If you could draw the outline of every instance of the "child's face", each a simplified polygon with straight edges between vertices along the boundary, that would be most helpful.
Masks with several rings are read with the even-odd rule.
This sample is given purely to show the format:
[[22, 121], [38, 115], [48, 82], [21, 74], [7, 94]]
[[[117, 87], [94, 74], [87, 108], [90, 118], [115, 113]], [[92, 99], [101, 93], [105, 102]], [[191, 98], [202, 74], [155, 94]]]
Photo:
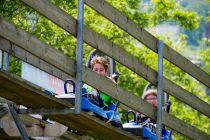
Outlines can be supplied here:
[[102, 64], [96, 63], [95, 65], [94, 63], [93, 70], [93, 71], [100, 75], [105, 76], [106, 74], [105, 68]]
[[146, 101], [150, 103], [154, 106], [157, 106], [157, 97], [155, 95], [151, 94], [150, 93], [147, 97], [146, 95]]

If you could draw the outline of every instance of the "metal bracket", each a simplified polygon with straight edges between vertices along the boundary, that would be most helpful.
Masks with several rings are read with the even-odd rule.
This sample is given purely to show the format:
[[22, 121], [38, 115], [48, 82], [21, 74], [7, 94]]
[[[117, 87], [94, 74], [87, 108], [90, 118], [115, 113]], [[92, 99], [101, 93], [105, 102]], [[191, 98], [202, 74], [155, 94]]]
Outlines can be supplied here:
[[12, 116], [14, 120], [19, 131], [21, 135], [22, 140], [29, 140], [29, 138], [25, 129], [23, 126], [22, 122], [19, 117], [14, 107], [14, 104], [8, 104], [9, 109]]

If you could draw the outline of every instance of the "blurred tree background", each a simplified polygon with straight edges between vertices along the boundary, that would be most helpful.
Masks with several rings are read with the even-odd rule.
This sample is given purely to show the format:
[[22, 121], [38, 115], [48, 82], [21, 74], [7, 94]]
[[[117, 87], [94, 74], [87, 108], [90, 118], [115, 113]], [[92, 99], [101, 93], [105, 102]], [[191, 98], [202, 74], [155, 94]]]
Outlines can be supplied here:
[[[202, 48], [197, 54], [202, 62], [202, 65], [198, 65], [210, 75], [210, 55], [209, 38], [204, 36], [204, 26], [209, 20], [209, 0], [203, 1], [190, 0], [186, 1], [183, 0], [180, 2], [176, 0], [154, 0], [148, 1], [150, 5], [146, 7], [146, 12], [141, 10], [141, 0], [106, 0], [112, 5], [126, 15], [131, 19], [150, 32], [158, 38], [162, 40], [172, 48], [181, 53], [190, 45], [194, 47]], [[75, 59], [76, 39], [71, 35], [32, 9], [24, 5], [18, 0], [0, 0], [0, 15], [14, 23], [19, 27], [24, 29], [55, 48], [72, 58]], [[85, 24], [94, 30], [102, 34], [112, 41], [132, 54], [155, 70], [157, 70], [157, 55], [132, 37], [89, 7], [85, 5]], [[172, 64], [165, 60], [164, 61], [164, 76], [191, 92], [203, 100], [210, 104], [210, 98], [205, 91], [206, 87]], [[172, 103], [171, 112], [172, 114], [209, 134], [210, 134], [210, 119], [172, 97], [169, 97]], [[118, 84], [130, 91], [140, 97], [147, 83], [148, 82], [117, 62], [117, 68], [120, 73], [119, 83]], [[169, 36], [165, 35], [160, 35], [152, 30], [156, 25], [169, 21], [173, 21], [182, 28], [178, 38], [175, 42], [171, 40]], [[77, 17], [77, 0], [51, 0], [54, 4], [58, 6], [74, 17]], [[20, 75], [20, 61], [17, 59], [11, 56], [10, 62], [10, 72]], [[84, 43], [84, 64], [89, 53], [93, 48]], [[174, 132], [173, 133], [174, 140], [188, 139]], [[122, 111], [121, 115], [124, 119], [125, 112]], [[205, 47], [201, 46], [205, 43]]]

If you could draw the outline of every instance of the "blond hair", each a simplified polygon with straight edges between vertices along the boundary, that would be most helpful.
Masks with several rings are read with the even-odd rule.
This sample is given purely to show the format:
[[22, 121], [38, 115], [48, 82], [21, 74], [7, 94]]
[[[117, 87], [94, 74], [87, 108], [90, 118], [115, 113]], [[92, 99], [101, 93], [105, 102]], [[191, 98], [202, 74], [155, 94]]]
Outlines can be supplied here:
[[147, 90], [144, 94], [143, 92], [142, 99], [147, 99], [145, 98], [149, 95], [152, 95], [157, 96], [157, 90], [155, 89], [151, 89]]
[[106, 72], [108, 68], [108, 60], [106, 58], [98, 56], [94, 56], [91, 61], [90, 63], [91, 67], [92, 70], [94, 66], [96, 63], [103, 65], [105, 69]]

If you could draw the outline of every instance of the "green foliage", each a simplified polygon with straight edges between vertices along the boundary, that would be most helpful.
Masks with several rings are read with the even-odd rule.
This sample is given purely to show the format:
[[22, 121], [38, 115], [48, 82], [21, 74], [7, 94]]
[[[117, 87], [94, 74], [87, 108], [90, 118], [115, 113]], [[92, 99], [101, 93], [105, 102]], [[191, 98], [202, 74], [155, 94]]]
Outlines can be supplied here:
[[198, 23], [200, 19], [200, 18], [196, 12], [191, 11], [187, 11], [182, 8], [179, 3], [177, 3], [173, 0], [152, 0], [153, 7], [151, 9], [151, 20], [155, 26], [158, 22], [163, 22], [169, 20], [177, 21], [181, 24], [180, 25], [186, 28], [191, 30], [196, 28], [198, 27]]
[[147, 13], [143, 12], [139, 12], [139, 6], [140, 0], [120, 0], [122, 1], [116, 0], [106, 0], [117, 9], [123, 13], [128, 17], [133, 20], [133, 21], [137, 23], [142, 27], [147, 27], [149, 24], [149, 15]]
[[21, 75], [21, 61], [18, 61], [20, 60], [14, 57], [10, 56], [9, 61], [9, 72], [14, 73], [19, 76]]
[[184, 25], [186, 29], [187, 28], [191, 30], [197, 28], [198, 26], [198, 22], [200, 19], [199, 15], [198, 17], [197, 14], [197, 13], [192, 11], [187, 13], [182, 9], [177, 9], [173, 12], [172, 16], [174, 19], [179, 20], [180, 23], [183, 27]]
[[[36, 36], [38, 38], [55, 48], [61, 51], [72, 58], [75, 58], [76, 39], [71, 35], [50, 21], [33, 10], [24, 5], [17, 0], [2, 0], [0, 4], [0, 15], [8, 19], [19, 27], [24, 29]], [[139, 11], [139, 0], [106, 0], [112, 5], [137, 23], [142, 27], [150, 27], [162, 22], [170, 20], [179, 22], [181, 26], [183, 26], [189, 29], [195, 29], [198, 25], [199, 17], [195, 12], [183, 10], [179, 3], [175, 3], [173, 0], [153, 0], [149, 11], [146, 13]], [[127, 33], [125, 32], [89, 7], [85, 5], [85, 24], [92, 29], [103, 35], [124, 49], [155, 70], [157, 70], [157, 54], [156, 54], [141, 44]], [[181, 70], [167, 61], [164, 61], [164, 76], [196, 95], [210, 104], [210, 99], [204, 94], [204, 87], [199, 85], [197, 81], [192, 78]], [[184, 105], [179, 101], [171, 97], [172, 105], [171, 113], [189, 123], [209, 133], [210, 129], [210, 124], [204, 122], [209, 122], [209, 119], [185, 105]], [[117, 63], [117, 68], [120, 72], [119, 85], [125, 88], [138, 96], [141, 96], [144, 87], [148, 82], [119, 63]], [[69, 14], [76, 18], [77, 16], [77, 2], [74, 0], [52, 0], [53, 3], [58, 6]], [[184, 46], [186, 46], [186, 36], [182, 34], [177, 42], [173, 43], [167, 35], [161, 36], [155, 34], [155, 36], [162, 40], [171, 47], [177, 51], [182, 52]], [[11, 60], [10, 71], [20, 75], [20, 63], [17, 59], [13, 58]], [[210, 49], [200, 53], [205, 63], [204, 69], [209, 72], [210, 67], [209, 60]], [[89, 53], [93, 48], [86, 44], [84, 46], [84, 62]], [[175, 139], [184, 139], [184, 138], [175, 134]]]
[[198, 54], [202, 60], [203, 64], [204, 62], [202, 69], [203, 67], [204, 71], [206, 71], [210, 76], [210, 47], [199, 51]]
[[181, 3], [181, 4], [185, 6], [185, 10], [186, 9], [192, 10], [196, 12], [200, 15], [200, 19], [199, 26], [198, 28], [191, 31], [188, 30], [183, 28], [181, 31], [189, 36], [187, 41], [189, 45], [194, 45], [192, 46], [197, 47], [204, 36], [205, 28], [206, 23], [209, 21], [209, 15], [210, 7], [210, 3], [206, 1], [199, 1], [191, 0], [185, 1], [187, 0], [182, 0]]

